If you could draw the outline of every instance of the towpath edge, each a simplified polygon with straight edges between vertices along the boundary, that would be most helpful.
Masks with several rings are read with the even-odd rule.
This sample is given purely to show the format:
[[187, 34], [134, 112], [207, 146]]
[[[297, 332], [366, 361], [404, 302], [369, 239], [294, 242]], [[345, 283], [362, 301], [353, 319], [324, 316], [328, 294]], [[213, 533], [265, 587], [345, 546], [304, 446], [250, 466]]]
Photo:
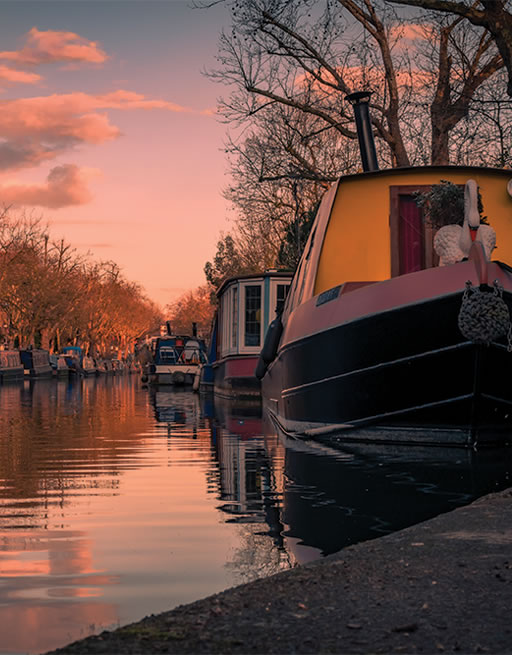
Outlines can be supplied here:
[[384, 653], [437, 653], [448, 652], [471, 653], [512, 653], [512, 489], [482, 498], [469, 505], [392, 534], [346, 548], [336, 555], [225, 591], [109, 632], [87, 638], [50, 652], [54, 655], [95, 653]]

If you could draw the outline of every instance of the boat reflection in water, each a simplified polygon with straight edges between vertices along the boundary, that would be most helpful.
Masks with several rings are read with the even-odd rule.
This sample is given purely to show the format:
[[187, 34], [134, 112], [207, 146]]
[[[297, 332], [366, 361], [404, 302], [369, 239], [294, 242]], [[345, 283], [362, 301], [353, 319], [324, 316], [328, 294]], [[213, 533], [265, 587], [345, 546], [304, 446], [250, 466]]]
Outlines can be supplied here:
[[[487, 493], [503, 490], [512, 484], [512, 455], [509, 449], [475, 451], [441, 447], [381, 446], [333, 447], [281, 437], [285, 448], [282, 522], [286, 525], [286, 536], [297, 542], [293, 545], [297, 559], [302, 562], [317, 556], [317, 548], [323, 556], [334, 553], [349, 545], [378, 537], [423, 521], [466, 504]], [[316, 550], [308, 552], [304, 547]]]
[[219, 509], [227, 515], [226, 522], [238, 526], [241, 545], [235, 550], [232, 560], [228, 565], [233, 571], [239, 584], [265, 575], [270, 575], [292, 567], [297, 563], [294, 552], [286, 547], [284, 534], [285, 528], [282, 522], [283, 461], [284, 449], [278, 448], [270, 457], [265, 439], [262, 434], [261, 405], [258, 401], [231, 401], [215, 396], [214, 405], [215, 419], [212, 423], [212, 437], [219, 466]]
[[259, 425], [260, 407], [226, 402], [221, 403], [215, 398], [216, 419], [214, 432], [220, 471], [221, 510], [229, 514], [231, 522], [267, 524], [261, 533], [272, 539], [275, 547], [286, 553], [281, 559], [291, 565], [336, 552], [349, 545], [377, 537], [417, 523], [470, 502], [485, 494], [506, 488], [512, 484], [512, 454], [509, 448], [481, 451], [442, 447], [383, 446], [366, 444], [337, 446], [289, 438], [279, 432], [269, 420]]
[[38, 653], [217, 592], [235, 584], [277, 572], [341, 548], [417, 522], [510, 484], [510, 453], [410, 448], [404, 451], [336, 450], [315, 443], [288, 441], [261, 420], [259, 404], [235, 404], [188, 392], [141, 389], [135, 376], [104, 376], [96, 378], [28, 381], [0, 388], [0, 611], [0, 653]]
[[149, 396], [154, 409], [155, 419], [159, 422], [168, 424], [169, 428], [172, 426], [188, 425], [193, 428], [196, 427], [201, 414], [200, 403], [198, 395], [186, 389], [173, 389], [169, 387], [153, 387], [148, 390]]

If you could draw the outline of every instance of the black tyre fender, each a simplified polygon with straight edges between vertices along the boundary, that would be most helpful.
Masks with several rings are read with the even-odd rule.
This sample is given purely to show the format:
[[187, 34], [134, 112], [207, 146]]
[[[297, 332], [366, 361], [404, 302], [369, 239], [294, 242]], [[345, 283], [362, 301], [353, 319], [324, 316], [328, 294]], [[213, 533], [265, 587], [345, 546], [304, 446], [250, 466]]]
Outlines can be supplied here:
[[267, 370], [268, 366], [268, 364], [264, 362], [264, 361], [260, 355], [255, 370], [255, 377], [259, 380], [261, 380], [264, 376]]
[[260, 355], [260, 357], [266, 364], [270, 364], [275, 358], [281, 338], [283, 330], [283, 326], [280, 315], [278, 316], [270, 323]]

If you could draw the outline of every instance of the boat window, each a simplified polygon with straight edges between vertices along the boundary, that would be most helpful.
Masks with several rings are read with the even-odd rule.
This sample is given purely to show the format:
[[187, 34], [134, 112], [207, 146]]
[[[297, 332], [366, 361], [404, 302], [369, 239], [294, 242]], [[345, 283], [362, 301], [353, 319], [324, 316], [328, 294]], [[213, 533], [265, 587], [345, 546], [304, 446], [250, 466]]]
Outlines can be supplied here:
[[159, 351], [160, 357], [160, 361], [163, 363], [168, 363], [172, 364], [176, 363], [176, 350], [172, 347], [161, 347]]
[[278, 284], [276, 290], [276, 316], [282, 313], [287, 295], [289, 290], [290, 286], [289, 284]]
[[224, 292], [220, 298], [219, 305], [218, 321], [219, 327], [219, 339], [218, 344], [219, 350], [223, 355], [229, 352], [231, 340], [231, 302], [232, 286]]
[[179, 363], [186, 364], [194, 364], [205, 363], [205, 358], [204, 354], [199, 347], [192, 347], [186, 346], [182, 352], [179, 359]]
[[245, 338], [244, 342], [245, 346], [260, 346], [261, 322], [261, 285], [247, 285], [245, 288]]
[[218, 320], [219, 330], [218, 334], [219, 334], [218, 342], [217, 346], [220, 352], [224, 352], [227, 346], [226, 345], [225, 335], [226, 329], [225, 325], [226, 317], [226, 310], [225, 306], [226, 302], [225, 295], [219, 299]]
[[232, 289], [232, 304], [231, 327], [231, 346], [236, 349], [238, 344], [238, 292], [237, 294], [238, 289], [236, 287]]

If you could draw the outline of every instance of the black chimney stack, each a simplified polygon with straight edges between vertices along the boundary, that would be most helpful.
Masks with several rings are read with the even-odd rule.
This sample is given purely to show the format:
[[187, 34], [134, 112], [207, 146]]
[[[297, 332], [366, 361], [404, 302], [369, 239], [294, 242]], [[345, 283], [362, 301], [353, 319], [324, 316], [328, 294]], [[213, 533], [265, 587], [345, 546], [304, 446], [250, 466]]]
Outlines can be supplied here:
[[369, 103], [371, 92], [362, 91], [352, 93], [346, 96], [346, 100], [350, 102], [353, 107], [363, 168], [364, 171], [374, 171], [379, 170], [369, 111]]
[[171, 324], [170, 321], [166, 321], [166, 325], [167, 333], [170, 337], [172, 334]]
[[193, 337], [197, 337], [197, 322], [192, 322], [192, 335]]

